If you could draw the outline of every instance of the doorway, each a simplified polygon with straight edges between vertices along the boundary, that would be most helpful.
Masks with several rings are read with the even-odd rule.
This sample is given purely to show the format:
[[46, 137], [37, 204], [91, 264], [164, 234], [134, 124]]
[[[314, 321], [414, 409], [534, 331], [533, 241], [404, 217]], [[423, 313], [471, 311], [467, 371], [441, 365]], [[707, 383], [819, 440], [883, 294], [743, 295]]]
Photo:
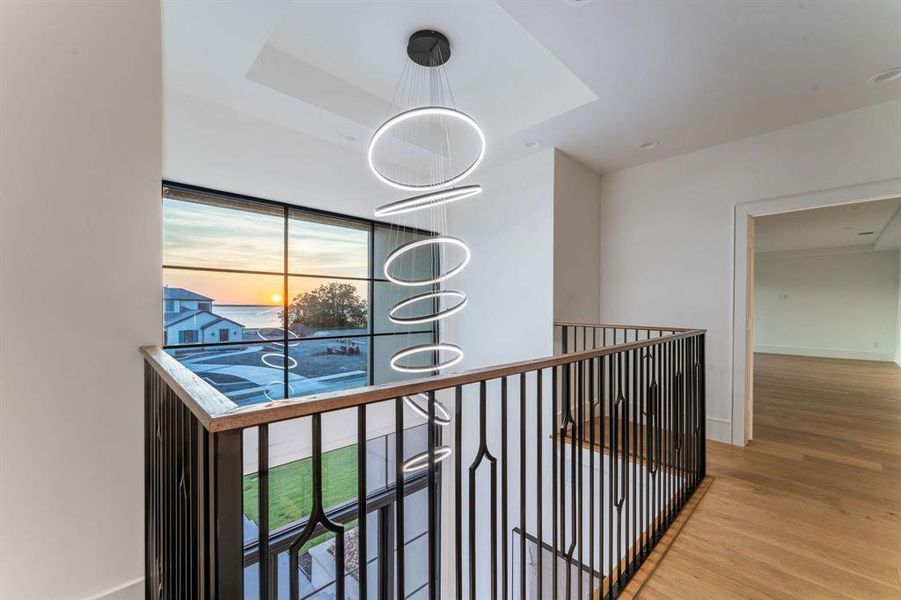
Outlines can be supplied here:
[[[735, 216], [734, 289], [732, 379], [732, 444], [743, 445], [753, 439], [754, 423], [753, 400], [754, 396], [755, 306], [755, 268], [758, 227], [764, 218], [805, 212], [817, 209], [831, 208], [849, 215], [853, 213], [852, 206], [884, 201], [898, 201], [901, 196], [901, 179], [886, 181], [776, 198], [765, 199], [736, 205]], [[875, 245], [878, 239], [880, 247], [894, 243], [895, 253], [901, 241], [901, 218], [897, 209], [879, 231], [873, 231], [871, 245]], [[839, 231], [856, 234], [867, 230], [860, 225], [846, 224], [838, 227], [852, 226], [856, 229]], [[898, 349], [898, 316], [893, 324], [896, 333], [891, 349]], [[802, 239], [801, 233], [794, 233], [788, 224], [788, 238]], [[866, 244], [848, 242], [848, 246], [862, 246]], [[815, 239], [816, 233], [811, 233], [805, 240]], [[802, 215], [794, 218], [804, 219]]]
[[766, 427], [781, 428], [780, 415], [799, 419], [816, 414], [818, 407], [839, 416], [846, 409], [842, 402], [848, 395], [855, 396], [855, 381], [872, 375], [865, 363], [894, 363], [898, 351], [899, 327], [899, 250], [901, 239], [901, 197], [775, 214], [754, 218], [751, 308], [752, 373], [749, 439], [753, 439], [758, 416], [766, 415]]

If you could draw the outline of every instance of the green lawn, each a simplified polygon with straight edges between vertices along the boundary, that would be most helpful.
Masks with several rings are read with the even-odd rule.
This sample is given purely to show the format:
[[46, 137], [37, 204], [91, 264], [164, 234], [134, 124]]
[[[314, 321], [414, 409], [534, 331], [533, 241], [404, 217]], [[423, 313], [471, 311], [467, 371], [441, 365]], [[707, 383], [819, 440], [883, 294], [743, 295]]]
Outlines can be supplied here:
[[[269, 527], [270, 531], [308, 516], [312, 506], [312, 459], [308, 458], [275, 467], [269, 470]], [[333, 507], [357, 496], [357, 446], [353, 445], [327, 452], [322, 454], [323, 488], [323, 500], [326, 508]], [[247, 517], [255, 523], [259, 524], [258, 496], [258, 475], [254, 473], [244, 477], [243, 487], [244, 511]]]

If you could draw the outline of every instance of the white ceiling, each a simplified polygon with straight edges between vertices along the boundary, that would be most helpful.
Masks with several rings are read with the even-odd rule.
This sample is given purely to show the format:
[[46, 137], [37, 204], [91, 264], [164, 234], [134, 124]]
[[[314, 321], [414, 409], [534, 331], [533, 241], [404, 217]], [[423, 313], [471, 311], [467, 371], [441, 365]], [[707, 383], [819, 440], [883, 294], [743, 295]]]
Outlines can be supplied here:
[[[901, 96], [901, 80], [879, 86], [867, 84], [868, 76], [901, 63], [901, 1], [722, 1], [672, 0], [660, 2], [637, 1], [539, 2], [501, 0], [505, 9], [598, 95], [599, 101], [540, 125], [524, 134], [558, 145], [568, 153], [601, 171], [618, 169], [727, 142], [884, 101]], [[659, 148], [641, 152], [634, 147], [646, 139], [660, 140]]]
[[[557, 147], [600, 172], [620, 169], [900, 97], [901, 80], [877, 86], [866, 83], [868, 76], [901, 63], [901, 2], [708, 2], [513, 1], [490, 2], [165, 2], [164, 7], [164, 71], [168, 102], [187, 94], [248, 116], [363, 153], [366, 140], [385, 111], [405, 60], [406, 36], [420, 28], [439, 28], [451, 38], [453, 55], [446, 68], [459, 107], [481, 122], [489, 139], [488, 160], [503, 161], [529, 152], [521, 143], [532, 138]], [[635, 146], [648, 138], [661, 141], [657, 149], [642, 151]], [[354, 142], [338, 139], [341, 134], [357, 138]]]
[[857, 203], [764, 216], [755, 219], [755, 253], [765, 253], [843, 247], [859, 247], [863, 249], [897, 249], [901, 240], [901, 198]]

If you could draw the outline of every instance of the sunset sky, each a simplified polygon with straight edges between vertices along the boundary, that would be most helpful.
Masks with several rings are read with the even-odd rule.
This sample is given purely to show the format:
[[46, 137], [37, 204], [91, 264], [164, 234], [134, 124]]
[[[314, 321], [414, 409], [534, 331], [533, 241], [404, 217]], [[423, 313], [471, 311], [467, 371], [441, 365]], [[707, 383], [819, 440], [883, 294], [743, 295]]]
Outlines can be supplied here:
[[[280, 208], [271, 214], [243, 211], [165, 198], [164, 203], [164, 265], [280, 272], [284, 269], [284, 222]], [[368, 277], [368, 229], [347, 227], [292, 217], [289, 221], [289, 272], [344, 277]], [[271, 305], [280, 303], [283, 290], [283, 279], [281, 275], [240, 274], [164, 269], [164, 285], [180, 287], [211, 297], [219, 304], [244, 304]], [[319, 286], [328, 279], [291, 277], [289, 283], [289, 298]], [[353, 282], [365, 298], [367, 290], [367, 282]]]

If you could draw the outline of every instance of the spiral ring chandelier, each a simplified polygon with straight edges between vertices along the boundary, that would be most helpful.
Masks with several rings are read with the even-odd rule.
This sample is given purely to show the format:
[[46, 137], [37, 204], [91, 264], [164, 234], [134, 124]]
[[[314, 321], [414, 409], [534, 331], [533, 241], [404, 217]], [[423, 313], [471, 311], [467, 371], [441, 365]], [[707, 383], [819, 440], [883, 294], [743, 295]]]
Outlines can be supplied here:
[[[474, 171], [482, 161], [485, 151], [485, 140], [483, 132], [476, 122], [466, 114], [451, 108], [439, 106], [423, 106], [400, 113], [391, 118], [380, 126], [373, 135], [369, 143], [367, 156], [370, 169], [377, 178], [388, 185], [397, 189], [408, 191], [422, 191], [437, 190], [451, 185], [463, 179]], [[393, 128], [406, 121], [414, 119], [424, 119], [437, 116], [454, 119], [464, 123], [474, 130], [481, 142], [480, 149], [476, 158], [471, 164], [458, 173], [453, 174], [442, 180], [428, 182], [423, 184], [414, 184], [393, 179], [384, 174], [375, 166], [373, 158], [379, 140]]]
[[[463, 309], [468, 301], [465, 294], [457, 290], [438, 290], [415, 295], [400, 301], [388, 310], [388, 317], [390, 321], [396, 324], [419, 324], [437, 321], [450, 316]], [[457, 298], [459, 301], [452, 306], [424, 316], [402, 317], [396, 315], [400, 309], [428, 300], [436, 300], [443, 297]]]
[[[471, 257], [470, 250], [464, 241], [458, 238], [449, 236], [436, 236], [407, 243], [397, 248], [387, 256], [383, 268], [385, 278], [396, 285], [410, 287], [416, 287], [437, 284], [450, 278], [463, 270], [467, 265]], [[390, 267], [394, 262], [417, 248], [430, 245], [443, 245], [459, 247], [465, 255], [458, 265], [447, 271], [432, 278], [408, 280], [401, 279], [391, 274]]]
[[[446, 206], [450, 203], [481, 194], [481, 185], [454, 186], [473, 173], [484, 159], [486, 146], [485, 135], [475, 120], [455, 107], [444, 66], [450, 57], [450, 44], [446, 36], [437, 31], [421, 30], [410, 36], [406, 52], [411, 62], [406, 63], [391, 103], [401, 109], [390, 115], [374, 132], [367, 148], [367, 162], [370, 170], [378, 180], [394, 189], [419, 193], [377, 207], [373, 213], [378, 217], [403, 215], [408, 218], [429, 217], [430, 231], [439, 231], [446, 223]], [[388, 318], [392, 323], [403, 325], [439, 322], [460, 312], [467, 304], [466, 294], [459, 290], [442, 290], [438, 285], [464, 270], [471, 259], [471, 252], [465, 241], [447, 234], [403, 242], [387, 255], [382, 268], [386, 280], [403, 289], [430, 287], [426, 292], [412, 293], [388, 308]], [[389, 361], [390, 368], [401, 373], [430, 373], [454, 366], [464, 358], [463, 349], [454, 344], [436, 341], [428, 344], [415, 344], [394, 352]], [[433, 253], [431, 276], [422, 277], [415, 275], [405, 278], [396, 273], [398, 265], [415, 264], [416, 250], [428, 247], [443, 258], [449, 248], [463, 255], [452, 268], [436, 273]], [[453, 417], [441, 402], [424, 394], [403, 397], [406, 406], [427, 420], [432, 413], [435, 425], [447, 426]], [[462, 130], [475, 141], [473, 155], [455, 165], [456, 149], [454, 128]], [[408, 473], [429, 467], [429, 452], [422, 452], [402, 462], [403, 472]], [[430, 304], [433, 308], [431, 312], [409, 316], [400, 314], [401, 309]], [[432, 458], [435, 465], [452, 454], [450, 446], [436, 447]], [[427, 159], [406, 172], [400, 166], [410, 156]], [[411, 364], [410, 360], [421, 355], [432, 358], [427, 365]], [[380, 158], [380, 153], [388, 152], [393, 148], [397, 149], [397, 157]], [[441, 301], [448, 298], [452, 305], [441, 307]], [[395, 103], [399, 92], [403, 100]]]

